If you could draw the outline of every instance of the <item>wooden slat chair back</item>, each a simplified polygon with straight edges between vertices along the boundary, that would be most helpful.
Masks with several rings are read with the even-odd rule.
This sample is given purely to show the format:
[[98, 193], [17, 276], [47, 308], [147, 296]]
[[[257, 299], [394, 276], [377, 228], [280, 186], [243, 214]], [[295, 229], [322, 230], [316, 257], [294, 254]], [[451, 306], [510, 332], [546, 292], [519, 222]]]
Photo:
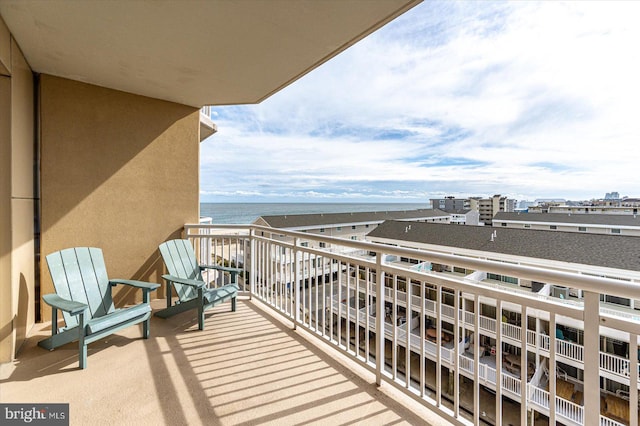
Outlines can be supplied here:
[[[65, 299], [83, 303], [88, 305], [88, 314], [84, 320], [88, 320], [106, 315], [115, 311], [110, 289], [106, 268], [101, 250], [96, 248], [76, 248], [64, 250], [48, 255], [46, 259], [53, 282], [56, 294]], [[78, 326], [78, 316], [62, 311], [63, 317], [67, 328], [72, 328]]]
[[[50, 254], [46, 258], [56, 293], [44, 295], [43, 300], [52, 307], [52, 336], [37, 343], [42, 347], [50, 350], [76, 340], [79, 342], [79, 368], [86, 368], [87, 344], [102, 338], [126, 327], [141, 323], [143, 324], [143, 338], [149, 338], [149, 321], [151, 312], [149, 292], [158, 288], [159, 284], [120, 279], [109, 280], [101, 248], [79, 247], [63, 250]], [[143, 292], [143, 302], [133, 306], [117, 309], [114, 305], [111, 288], [119, 284], [140, 288]], [[65, 327], [58, 329], [58, 310], [62, 311]]]
[[[201, 269], [198, 264], [196, 259], [196, 255], [192, 246], [188, 240], [172, 240], [161, 244], [159, 248], [168, 271], [169, 275], [180, 278], [200, 281], [204, 281], [202, 277]], [[192, 286], [175, 282], [174, 287], [180, 301], [184, 302], [197, 297], [197, 289]]]
[[[191, 309], [198, 309], [198, 326], [200, 330], [204, 330], [204, 311], [227, 300], [231, 300], [231, 310], [236, 312], [236, 301], [239, 288], [237, 280], [243, 270], [236, 268], [231, 268], [218, 265], [202, 265], [198, 264], [195, 253], [190, 241], [182, 239], [166, 241], [160, 245], [159, 249], [169, 274], [162, 275], [166, 283], [167, 305], [166, 309], [154, 313], [163, 319]], [[202, 269], [213, 269], [223, 274], [227, 273], [231, 275], [231, 283], [215, 288], [208, 288], [208, 284], [203, 280]], [[175, 304], [172, 304], [172, 287], [175, 288], [178, 298]]]

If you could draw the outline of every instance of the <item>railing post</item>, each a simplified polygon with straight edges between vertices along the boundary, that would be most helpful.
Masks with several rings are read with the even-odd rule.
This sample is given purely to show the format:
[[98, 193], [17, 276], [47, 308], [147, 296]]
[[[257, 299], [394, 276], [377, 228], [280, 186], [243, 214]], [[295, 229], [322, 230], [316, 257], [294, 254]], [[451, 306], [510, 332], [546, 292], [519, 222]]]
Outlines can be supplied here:
[[[629, 353], [630, 369], [629, 367], [630, 375], [629, 397], [630, 403], [630, 407], [638, 407], [638, 347], [637, 343], [638, 339], [638, 335], [631, 332], [629, 342]], [[634, 409], [630, 409], [630, 424], [638, 424], [638, 411]]]
[[[549, 412], [549, 424], [556, 424], [556, 383], [557, 378], [556, 355], [556, 350], [557, 346], [556, 341], [556, 316], [555, 312], [550, 312], [549, 327], [549, 392], [548, 396]], [[585, 384], [585, 392], [586, 390], [586, 382]], [[585, 397], [585, 404], [587, 400]], [[585, 372], [585, 378], [586, 376], [586, 370]]]
[[299, 242], [299, 238], [295, 237], [294, 240], [294, 259], [295, 263], [294, 268], [294, 305], [293, 326], [294, 331], [297, 329], [297, 325], [300, 320], [300, 259]]
[[382, 380], [382, 374], [384, 366], [385, 341], [384, 320], [384, 296], [385, 298], [384, 289], [384, 273], [382, 269], [382, 264], [383, 252], [376, 252], [376, 275], [377, 279], [376, 292], [376, 385], [380, 387]]
[[[502, 301], [497, 299], [497, 317], [499, 321], [496, 327], [496, 353], [495, 357], [496, 361], [496, 385], [495, 408], [496, 426], [502, 426], [502, 413], [503, 409], [502, 404], [502, 369], [503, 365], [502, 361], [503, 357], [502, 348], [502, 318], [503, 314]], [[525, 402], [523, 397], [521, 395], [521, 406]], [[522, 350], [525, 351], [526, 347]], [[526, 365], [521, 363], [522, 366]]]
[[[474, 329], [474, 339], [473, 378], [474, 382], [473, 393], [473, 424], [478, 426], [480, 419], [480, 395], [479, 391], [480, 387], [479, 382], [479, 358], [480, 350], [485, 350], [480, 347], [480, 303], [478, 294], [474, 294], [474, 310], [475, 314]], [[457, 398], [460, 398], [460, 395], [456, 395]], [[438, 315], [438, 321], [440, 321], [440, 317]], [[438, 363], [438, 369], [440, 366]]]
[[599, 375], [600, 371], [599, 365], [600, 335], [599, 331], [600, 319], [599, 307], [600, 303], [599, 294], [591, 291], [584, 291], [584, 309], [583, 313], [584, 331], [584, 415], [586, 426], [594, 426], [599, 424], [600, 408], [600, 379]]
[[520, 388], [520, 402], [521, 400], [520, 414], [522, 421], [520, 422], [526, 424], [529, 402], [527, 396], [527, 391], [526, 384], [527, 386], [529, 364], [528, 361], [528, 355], [527, 336], [528, 324], [527, 307], [521, 304], [520, 334], [521, 350], [521, 365]]
[[252, 297], [255, 291], [257, 270], [256, 265], [256, 251], [255, 230], [251, 228], [249, 233], [250, 239], [250, 263], [249, 267], [250, 275], [250, 279], [249, 300], [252, 300]]
[[[461, 347], [464, 353], [465, 339], [464, 333], [465, 328], [462, 329], [462, 333], [460, 333], [460, 315], [457, 313], [464, 312], [464, 303], [460, 306], [460, 301], [461, 295], [458, 289], [454, 289], [455, 294], [454, 303], [454, 309], [456, 313], [454, 320], [454, 343], [455, 341], [454, 351], [453, 374], [449, 373], [449, 378], [448, 389], [453, 388], [453, 392], [449, 392], [454, 395], [454, 408], [453, 412], [454, 418], [458, 418], [460, 415], [459, 379]], [[423, 294], [422, 300], [422, 304], [424, 307], [426, 296], [426, 294]], [[464, 317], [462, 323], [466, 322]], [[451, 382], [453, 378], [453, 384]]]

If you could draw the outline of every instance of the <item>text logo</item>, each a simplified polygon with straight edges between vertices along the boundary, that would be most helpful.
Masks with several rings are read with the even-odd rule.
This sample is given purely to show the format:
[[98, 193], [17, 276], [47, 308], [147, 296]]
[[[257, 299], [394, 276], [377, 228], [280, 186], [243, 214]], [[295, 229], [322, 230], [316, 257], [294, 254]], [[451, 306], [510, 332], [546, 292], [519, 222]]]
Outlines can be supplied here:
[[37, 425], [56, 426], [69, 425], [69, 404], [60, 403], [52, 404], [33, 404], [29, 403], [19, 404], [0, 404], [0, 423], [3, 425]]

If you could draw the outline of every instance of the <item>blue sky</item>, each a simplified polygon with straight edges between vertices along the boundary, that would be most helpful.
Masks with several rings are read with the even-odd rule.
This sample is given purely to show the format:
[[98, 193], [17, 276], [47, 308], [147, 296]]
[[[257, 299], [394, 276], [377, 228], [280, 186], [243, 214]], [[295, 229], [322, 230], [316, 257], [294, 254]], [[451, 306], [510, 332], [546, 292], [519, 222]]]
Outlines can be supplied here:
[[636, 44], [640, 37], [640, 2], [428, 2], [421, 4], [257, 106], [215, 107], [213, 117], [219, 131], [201, 144], [201, 200], [215, 202], [421, 202], [446, 195], [464, 196], [502, 194], [525, 201], [540, 198], [586, 199], [604, 197], [606, 192], [617, 191], [623, 196], [640, 197], [640, 107], [640, 50]]

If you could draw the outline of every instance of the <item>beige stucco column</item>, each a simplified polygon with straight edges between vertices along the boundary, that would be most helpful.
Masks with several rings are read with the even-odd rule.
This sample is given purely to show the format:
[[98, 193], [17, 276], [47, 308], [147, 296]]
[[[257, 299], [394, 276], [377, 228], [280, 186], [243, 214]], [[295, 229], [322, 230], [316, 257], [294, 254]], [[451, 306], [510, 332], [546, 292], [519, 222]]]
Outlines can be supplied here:
[[34, 185], [34, 101], [33, 74], [19, 47], [12, 38], [7, 28], [0, 18], [0, 224], [0, 362], [7, 362], [13, 359], [35, 321], [34, 234], [34, 213], [37, 200]]

